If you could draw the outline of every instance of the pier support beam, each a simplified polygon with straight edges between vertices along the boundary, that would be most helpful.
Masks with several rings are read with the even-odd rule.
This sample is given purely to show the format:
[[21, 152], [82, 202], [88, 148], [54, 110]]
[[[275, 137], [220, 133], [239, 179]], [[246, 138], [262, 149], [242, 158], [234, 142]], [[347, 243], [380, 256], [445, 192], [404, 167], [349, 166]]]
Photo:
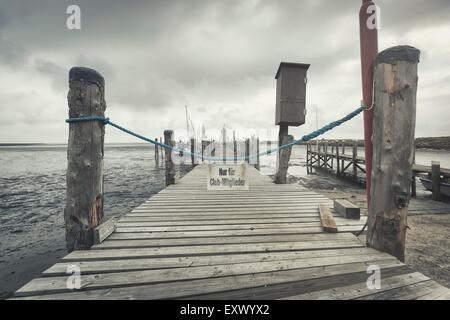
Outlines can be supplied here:
[[[104, 146], [104, 124], [98, 121], [88, 121], [70, 123], [67, 157], [68, 163], [66, 178], [67, 187], [66, 192], [66, 206], [64, 215], [65, 221], [67, 247], [68, 251], [89, 249], [94, 243], [94, 228], [101, 223], [103, 216], [103, 168]], [[106, 106], [104, 94], [104, 78], [96, 71], [88, 68], [74, 67], [69, 71], [69, 91], [68, 96], [69, 118], [75, 118], [85, 116], [99, 116], [104, 117]]]
[[[175, 183], [175, 166], [172, 160], [172, 150], [168, 149], [169, 148], [164, 148], [165, 150], [165, 178], [166, 186], [168, 186]], [[175, 145], [173, 136], [174, 134], [172, 130], [165, 130], [164, 133], [164, 144], [168, 145], [173, 147]]]
[[255, 168], [258, 170], [260, 170], [260, 154], [259, 156], [260, 150], [260, 143], [259, 136], [256, 140], [256, 161]]
[[310, 174], [310, 166], [309, 162], [310, 152], [309, 147], [310, 149], [310, 145], [309, 141], [307, 142], [306, 143], [306, 162], [307, 174]]
[[[358, 142], [356, 139], [354, 142], [352, 156], [352, 169], [353, 169], [352, 173], [352, 177], [354, 182], [358, 182], [357, 165]], [[367, 184], [367, 179], [366, 182]]]
[[420, 53], [417, 49], [407, 46], [399, 46], [385, 50], [376, 56], [374, 71], [374, 119], [373, 144], [374, 148], [373, 159], [371, 200], [369, 210], [368, 222], [367, 245], [374, 248], [391, 254], [404, 261], [406, 231], [407, 227], [407, 208], [410, 196], [410, 186], [414, 149], [414, 140], [416, 109], [417, 67]]
[[193, 138], [191, 138], [191, 159], [192, 167], [193, 169], [196, 165], [195, 161], [196, 163], [195, 154], [194, 156], [195, 152], [195, 139]]
[[[156, 166], [159, 166], [159, 147], [156, 143], [154, 146], [155, 150], [154, 148], [155, 154], [155, 162]], [[158, 138], [155, 138], [155, 141], [158, 142]]]
[[341, 173], [340, 172], [340, 164], [339, 151], [339, 147], [340, 141], [336, 141], [335, 143], [337, 144], [335, 145], [336, 151], [336, 174], [338, 177]]
[[[411, 183], [411, 197], [415, 197], [417, 196], [416, 183], [416, 174], [413, 170], [412, 172]], [[415, 145], [414, 147], [413, 164], [414, 166], [415, 162]]]
[[432, 190], [432, 199], [438, 201], [440, 200], [440, 173], [440, 162], [436, 161], [432, 161], [431, 164], [431, 170]]
[[250, 139], [246, 138], [248, 139], [245, 139], [245, 162], [250, 163], [250, 158], [249, 160], [250, 152]]
[[[292, 146], [291, 146], [279, 150], [279, 156], [277, 172], [275, 178], [275, 183], [280, 184], [286, 184], [286, 177], [288, 169], [290, 156], [291, 154]], [[283, 145], [291, 143], [293, 141], [293, 137], [292, 135], [289, 135], [285, 136], [282, 142]]]

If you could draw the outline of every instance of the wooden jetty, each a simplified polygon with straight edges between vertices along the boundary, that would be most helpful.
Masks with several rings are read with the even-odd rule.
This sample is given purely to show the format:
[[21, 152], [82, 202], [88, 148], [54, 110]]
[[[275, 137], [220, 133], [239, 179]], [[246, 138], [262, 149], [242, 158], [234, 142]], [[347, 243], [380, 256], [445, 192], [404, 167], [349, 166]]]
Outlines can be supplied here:
[[[137, 208], [113, 222], [113, 231], [102, 243], [95, 245], [89, 250], [74, 250], [58, 263], [43, 272], [42, 276], [29, 282], [17, 291], [12, 299], [314, 299], [450, 299], [450, 290], [412, 269], [392, 256], [367, 247], [352, 233], [361, 231], [366, 217], [356, 220], [343, 218], [332, 209], [333, 203], [330, 199], [297, 185], [274, 184], [269, 177], [261, 175], [254, 167], [247, 164], [250, 178], [250, 191], [206, 191], [206, 165], [198, 165], [176, 184], [170, 185]], [[324, 205], [331, 209], [337, 232], [325, 232], [320, 221], [319, 206], [324, 210]], [[381, 268], [381, 287], [374, 288], [367, 285], [369, 265]], [[75, 265], [80, 269], [80, 289], [70, 289], [66, 283], [74, 276], [71, 271]]]
[[[335, 171], [336, 175], [349, 178], [356, 182], [365, 183], [365, 156], [358, 156], [358, 142], [355, 140], [350, 149], [346, 142], [339, 140], [320, 140], [307, 143], [307, 149], [306, 162], [308, 174], [312, 172], [313, 167], [323, 169]], [[425, 175], [429, 177], [433, 183], [432, 196], [434, 200], [440, 200], [440, 191], [439, 187], [440, 183], [446, 179], [450, 179], [450, 169], [439, 167], [441, 166], [433, 160], [430, 166], [416, 164], [412, 164], [411, 194], [414, 198], [416, 195], [416, 176]]]

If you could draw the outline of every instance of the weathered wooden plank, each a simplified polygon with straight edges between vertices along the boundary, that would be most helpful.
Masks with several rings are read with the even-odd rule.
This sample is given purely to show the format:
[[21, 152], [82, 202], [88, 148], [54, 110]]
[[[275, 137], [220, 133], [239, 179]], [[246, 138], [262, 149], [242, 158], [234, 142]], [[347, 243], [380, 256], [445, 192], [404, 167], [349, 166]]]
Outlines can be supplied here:
[[207, 225], [223, 225], [246, 224], [258, 224], [281, 223], [315, 223], [319, 221], [319, 218], [270, 218], [262, 219], [252, 218], [254, 219], [246, 218], [248, 219], [229, 220], [210, 220], [204, 220], [196, 221], [198, 220], [184, 221], [166, 221], [168, 222], [160, 221], [120, 221], [116, 223], [117, 227], [132, 227], [175, 226], [184, 226]]
[[339, 287], [296, 295], [282, 298], [289, 300], [330, 300], [355, 299], [365, 295], [386, 291], [412, 284], [429, 280], [429, 278], [417, 272], [416, 272], [390, 277], [384, 277], [380, 283], [380, 288], [370, 287], [367, 285], [366, 281], [351, 285]]
[[320, 218], [323, 230], [326, 232], [336, 232], [339, 230], [338, 229], [332, 215], [330, 210], [329, 210], [328, 206], [321, 204], [319, 204], [319, 210]]
[[[198, 299], [202, 300], [209, 299], [226, 299], [267, 300], [280, 299], [284, 297], [304, 293], [341, 287], [341, 286], [353, 284], [364, 281], [367, 277], [367, 265], [372, 262], [367, 262], [364, 267], [355, 265], [344, 264], [338, 266], [346, 269], [346, 272], [328, 274], [328, 272], [316, 278], [308, 279], [301, 279], [298, 281], [292, 281], [284, 283], [278, 283], [270, 285], [254, 286], [249, 288], [223, 292], [219, 292], [210, 294], [203, 294], [187, 297], [187, 299]], [[406, 266], [386, 267], [384, 263], [381, 263], [380, 267], [384, 275], [391, 276], [403, 274], [411, 272], [410, 268]], [[310, 270], [301, 270], [302, 274]], [[373, 262], [378, 264], [380, 262]], [[364, 268], [366, 270], [360, 270]]]
[[302, 241], [347, 240], [349, 241], [354, 240], [354, 235], [347, 233], [339, 233], [341, 234], [336, 234], [331, 237], [325, 234], [305, 234], [283, 235], [244, 236], [224, 237], [211, 237], [207, 238], [203, 237], [193, 238], [165, 239], [153, 239], [131, 240], [108, 240], [98, 245], [93, 246], [92, 249], [130, 248], [145, 247], [183, 246], [198, 245], [225, 244], [252, 243], [264, 243], [285, 242]]
[[223, 210], [220, 208], [207, 208], [200, 210], [193, 210], [189, 209], [183, 210], [154, 210], [150, 209], [140, 210], [134, 210], [125, 216], [143, 216], [148, 215], [158, 216], [193, 215], [208, 215], [217, 214], [221, 215], [236, 214], [256, 214], [261, 213], [277, 215], [279, 213], [296, 213], [300, 214], [305, 213], [315, 213], [317, 217], [317, 204], [311, 204], [311, 206], [304, 207], [306, 206], [287, 208], [251, 208], [240, 209], [236, 208], [235, 210]]
[[377, 256], [388, 259], [392, 257], [387, 254], [380, 253], [372, 249], [361, 247], [358, 248], [340, 249], [333, 249], [306, 251], [273, 252], [267, 253], [251, 253], [227, 255], [197, 256], [169, 257], [164, 257], [156, 259], [152, 258], [124, 259], [110, 260], [106, 261], [102, 260], [67, 262], [59, 262], [43, 272], [44, 276], [67, 275], [67, 267], [74, 264], [79, 266], [83, 274], [102, 273], [118, 271], [123, 271], [159, 269], [183, 267], [190, 267], [208, 265], [217, 265], [243, 263], [251, 262], [308, 259], [338, 256], [356, 256], [360, 255], [369, 256]]
[[[296, 269], [297, 271], [303, 268], [308, 269], [319, 266], [324, 270], [324, 266], [341, 265], [341, 261], [344, 257], [328, 257], [315, 260], [287, 260], [229, 265], [205, 266], [156, 270], [146, 270], [122, 272], [88, 275], [81, 276], [81, 286], [82, 290], [88, 290], [119, 287], [123, 286], [138, 285], [186, 280], [201, 279], [210, 279], [219, 277], [243, 275], [252, 275], [257, 273], [274, 272], [284, 270]], [[67, 276], [57, 277], [36, 278], [21, 288], [16, 293], [17, 296], [35, 294], [67, 292], [72, 290], [67, 288]], [[362, 256], [354, 257], [350, 256], [345, 259], [349, 262], [347, 265], [347, 273], [355, 272], [361, 270], [361, 264], [365, 266], [369, 262], [377, 261], [390, 266], [399, 266], [399, 264], [395, 259], [383, 260], [377, 257], [370, 258]], [[302, 273], [298, 272], [297, 280], [302, 277]], [[352, 267], [351, 263], [355, 263]]]
[[343, 199], [335, 199], [334, 202], [334, 209], [340, 214], [347, 219], [360, 219], [360, 208], [347, 200]]
[[[170, 221], [195, 221], [214, 220], [218, 220], [218, 215], [199, 215], [177, 216], [157, 215], [126, 215], [120, 218], [119, 222], [133, 222], [140, 221], [147, 222]], [[262, 220], [269, 219], [278, 218], [295, 218], [312, 221], [318, 221], [319, 219], [316, 213], [307, 214], [289, 213], [282, 214], [260, 213], [256, 213], [252, 214], [246, 214], [236, 215], [234, 214], [222, 216], [221, 214], [220, 218], [225, 221], [228, 220], [234, 220], [253, 219], [258, 218]]]
[[[261, 229], [223, 230], [215, 230], [193, 231], [167, 232], [114, 232], [107, 240], [139, 239], [153, 239], [176, 238], [204, 237], [237, 236], [275, 235], [292, 234], [312, 234], [323, 233], [322, 227], [318, 226], [316, 227], [292, 228], [274, 228]], [[362, 229], [363, 225], [339, 226], [339, 232], [358, 232]]]
[[103, 223], [94, 229], [94, 244], [99, 244], [104, 241], [107, 237], [113, 233], [115, 229], [115, 224], [117, 220], [117, 217], [111, 217]]
[[[249, 201], [237, 202], [217, 201], [216, 205], [222, 208], [234, 208], [253, 207], [251, 208], [260, 207], [273, 207], [277, 208], [282, 207], [294, 207], [298, 205], [308, 204], [327, 203], [332, 202], [328, 199], [324, 198], [325, 199], [310, 199], [302, 200], [278, 201], [268, 202], [266, 203], [257, 201], [253, 202]], [[173, 204], [170, 202], [169, 204], [163, 203], [156, 203], [145, 205], [141, 205], [138, 209], [156, 208], [173, 209], [198, 208], [211, 207], [211, 203], [190, 202], [182, 203], [182, 202]]]
[[87, 260], [110, 259], [125, 258], [148, 257], [177, 256], [214, 254], [254, 252], [258, 252], [308, 250], [343, 248], [355, 248], [363, 246], [360, 242], [354, 240], [350, 241], [346, 240], [334, 240], [330, 241], [294, 242], [262, 243], [240, 244], [227, 244], [213, 245], [168, 247], [160, 248], [142, 248], [93, 250], [83, 251], [74, 251], [63, 258], [63, 260]]
[[315, 202], [307, 203], [295, 205], [291, 204], [281, 205], [269, 205], [251, 206], [241, 205], [243, 206], [233, 205], [216, 207], [208, 206], [195, 206], [177, 207], [179, 208], [171, 207], [162, 207], [158, 208], [154, 207], [138, 208], [133, 210], [132, 213], [149, 212], [167, 213], [188, 212], [194, 213], [199, 212], [220, 212], [233, 213], [241, 211], [253, 212], [262, 210], [267, 211], [271, 210], [274, 211], [282, 210], [282, 209], [295, 211], [296, 210], [300, 211], [306, 209], [317, 209], [317, 204], [321, 203], [329, 205], [333, 205], [331, 201], [319, 201]]
[[[165, 232], [188, 231], [215, 230], [231, 230], [246, 229], [250, 230], [261, 229], [286, 228], [309, 227], [321, 227], [321, 222], [311, 222], [295, 223], [289, 222], [283, 223], [269, 223], [247, 224], [219, 225], [200, 225], [184, 226], [144, 227], [146, 226], [138, 227], [122, 227], [118, 225], [115, 232]], [[360, 225], [360, 223], [350, 222], [342, 222], [336, 221], [337, 225], [340, 226]]]
[[392, 299], [399, 300], [430, 299], [432, 299], [436, 292], [441, 293], [442, 288], [449, 290], [436, 282], [432, 280], [428, 280], [392, 289], [387, 291], [377, 292], [373, 294], [363, 296], [356, 299], [361, 300], [388, 300]]

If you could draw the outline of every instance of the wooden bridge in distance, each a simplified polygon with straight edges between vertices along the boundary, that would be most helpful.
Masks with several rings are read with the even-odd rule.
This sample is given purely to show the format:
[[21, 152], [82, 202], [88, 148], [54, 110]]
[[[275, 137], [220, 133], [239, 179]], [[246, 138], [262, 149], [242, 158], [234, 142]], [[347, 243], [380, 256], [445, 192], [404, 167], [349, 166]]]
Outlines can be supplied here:
[[[101, 243], [86, 251], [74, 251], [17, 291], [13, 299], [272, 299], [450, 299], [450, 290], [412, 269], [392, 256], [366, 247], [354, 234], [361, 230], [365, 222], [365, 216], [359, 220], [346, 219], [333, 212], [338, 233], [323, 232], [318, 209], [318, 204], [332, 205], [332, 201], [298, 185], [274, 184], [270, 178], [262, 175], [249, 165], [250, 191], [206, 191], [206, 165], [198, 165], [176, 184], [169, 186], [117, 221], [114, 232]], [[69, 289], [67, 268], [75, 264], [81, 269], [81, 289]], [[368, 288], [367, 283], [369, 265], [381, 267], [381, 288]]]

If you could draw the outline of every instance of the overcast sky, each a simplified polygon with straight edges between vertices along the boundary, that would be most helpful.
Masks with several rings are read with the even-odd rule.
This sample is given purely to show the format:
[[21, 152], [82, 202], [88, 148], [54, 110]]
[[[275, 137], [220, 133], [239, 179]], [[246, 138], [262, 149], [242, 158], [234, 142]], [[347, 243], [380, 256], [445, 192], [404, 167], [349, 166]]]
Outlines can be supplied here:
[[[87, 1], [0, 0], [0, 142], [66, 142], [68, 129], [64, 121], [67, 115], [68, 70], [73, 66], [92, 67], [105, 76], [106, 84], [107, 117], [150, 137], [160, 136], [164, 129], [170, 128], [180, 135], [186, 132], [184, 105], [188, 105], [190, 116], [197, 130], [204, 123], [207, 129], [221, 128], [225, 124], [228, 129], [275, 129], [275, 73], [281, 61], [310, 63], [306, 98], [308, 110], [306, 125], [290, 130], [297, 138], [315, 128], [314, 105], [318, 107], [320, 126], [359, 107], [361, 96], [358, 14], [361, 0], [330, 1], [326, 0], [258, 1], [208, 0], [148, 1], [91, 0]], [[450, 0], [378, 0], [381, 11], [381, 29], [379, 33], [379, 50], [399, 44], [407, 44], [420, 48], [419, 78], [416, 137], [450, 135]], [[328, 134], [332, 137], [362, 138], [362, 116]], [[81, 30], [66, 29], [66, 7], [77, 3], [81, 9]], [[106, 142], [137, 141], [108, 127]]]

